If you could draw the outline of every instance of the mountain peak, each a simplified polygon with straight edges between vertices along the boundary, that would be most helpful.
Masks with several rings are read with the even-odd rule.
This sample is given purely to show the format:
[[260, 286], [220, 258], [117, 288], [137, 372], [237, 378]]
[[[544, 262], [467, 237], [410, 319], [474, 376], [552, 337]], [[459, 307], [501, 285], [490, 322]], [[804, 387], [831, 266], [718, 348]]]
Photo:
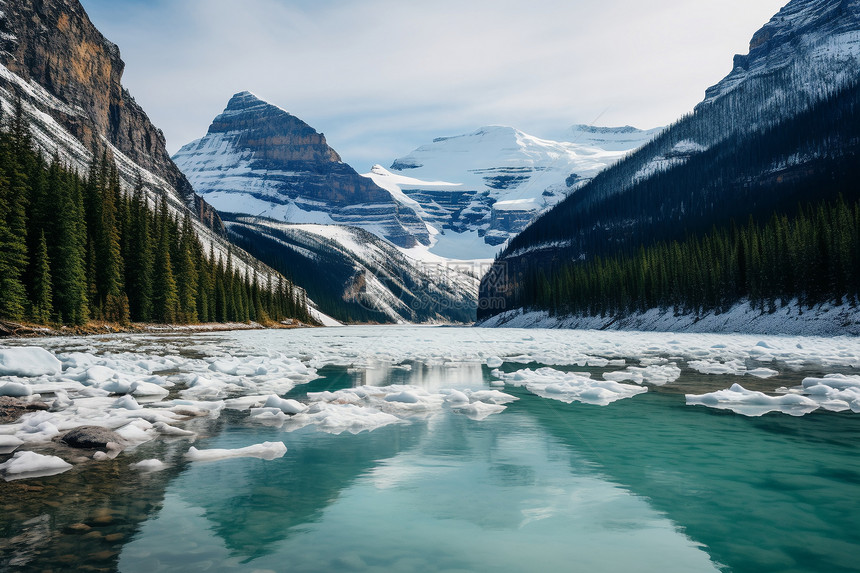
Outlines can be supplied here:
[[286, 113], [288, 113], [260, 98], [250, 91], [242, 91], [235, 94], [230, 98], [224, 111], [226, 113], [247, 112], [245, 111], [267, 108], [277, 109]]

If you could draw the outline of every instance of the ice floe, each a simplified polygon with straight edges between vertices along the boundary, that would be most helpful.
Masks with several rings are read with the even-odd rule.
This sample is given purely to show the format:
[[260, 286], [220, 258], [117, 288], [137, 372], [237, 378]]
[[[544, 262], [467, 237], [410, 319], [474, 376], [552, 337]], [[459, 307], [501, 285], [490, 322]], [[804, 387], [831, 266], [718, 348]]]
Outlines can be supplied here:
[[700, 395], [689, 394], [685, 396], [687, 405], [701, 405], [719, 409], [724, 409], [748, 416], [759, 416], [772, 412], [780, 412], [795, 416], [801, 416], [818, 409], [819, 403], [807, 397], [797, 394], [786, 394], [778, 396], [771, 396], [762, 392], [748, 390], [736, 383], [728, 389]]
[[186, 458], [192, 461], [211, 461], [232, 458], [252, 457], [267, 460], [272, 460], [283, 457], [288, 449], [283, 442], [263, 442], [263, 443], [235, 449], [205, 449], [201, 450], [192, 446], [186, 454]]
[[32, 377], [45, 375], [50, 376], [58, 374], [61, 370], [63, 364], [52, 354], [41, 347], [18, 347], [14, 348], [0, 349], [0, 376], [12, 375], [26, 377]]
[[73, 467], [73, 466], [57, 456], [44, 455], [29, 451], [16, 452], [8, 461], [0, 464], [0, 471], [6, 481], [28, 478], [50, 476], [65, 472]]
[[648, 391], [644, 387], [621, 383], [611, 380], [598, 381], [590, 379], [590, 373], [566, 372], [547, 367], [543, 367], [536, 370], [525, 369], [510, 373], [505, 373], [497, 370], [492, 373], [511, 385], [524, 387], [530, 392], [541, 397], [556, 400], [567, 403], [577, 402], [605, 406], [617, 400], [631, 397]]
[[145, 459], [130, 465], [131, 468], [146, 472], [151, 472], [160, 471], [166, 468], [166, 464], [158, 459]]
[[[121, 433], [126, 449], [153, 439], [192, 439], [226, 408], [246, 411], [252, 421], [290, 429], [309, 426], [331, 433], [367, 431], [397, 423], [408, 423], [448, 412], [479, 420], [502, 411], [514, 397], [501, 391], [505, 384], [520, 386], [543, 398], [603, 405], [647, 391], [645, 386], [674, 383], [686, 368], [709, 374], [767, 378], [808, 368], [818, 372], [849, 372], [860, 367], [860, 339], [846, 338], [622, 332], [404, 327], [352, 327], [337, 330], [255, 331], [194, 334], [190, 336], [161, 335], [76, 337], [4, 342], [0, 352], [0, 393], [47, 406], [47, 411], [28, 412], [0, 429], [0, 452], [7, 454], [54, 440], [59, 435], [77, 426], [96, 425]], [[691, 402], [748, 413], [784, 411], [796, 414], [812, 408], [860, 413], [860, 376], [818, 374], [797, 386], [766, 394], [732, 388], [719, 395], [690, 396]], [[334, 392], [313, 392], [297, 400], [282, 397], [297, 386], [318, 378], [318, 369], [328, 366], [346, 368], [356, 387]], [[504, 373], [503, 366], [528, 364], [531, 368]], [[563, 372], [571, 367], [592, 370], [579, 373]], [[494, 369], [495, 379], [486, 380], [487, 368]]]
[[643, 367], [628, 366], [625, 370], [608, 372], [603, 374], [604, 379], [617, 382], [630, 381], [640, 385], [647, 383], [658, 386], [673, 382], [681, 376], [681, 369], [674, 363], [663, 365], [650, 365]]
[[860, 375], [831, 374], [822, 378], [810, 377], [803, 379], [801, 385], [793, 388], [777, 388], [774, 392], [776, 397], [760, 392], [750, 391], [735, 383], [730, 389], [700, 395], [687, 395], [686, 400], [688, 405], [703, 405], [723, 409], [728, 409], [740, 414], [751, 416], [758, 416], [771, 412], [779, 412], [799, 416], [821, 409], [838, 412], [850, 410], [855, 413], [860, 413]]

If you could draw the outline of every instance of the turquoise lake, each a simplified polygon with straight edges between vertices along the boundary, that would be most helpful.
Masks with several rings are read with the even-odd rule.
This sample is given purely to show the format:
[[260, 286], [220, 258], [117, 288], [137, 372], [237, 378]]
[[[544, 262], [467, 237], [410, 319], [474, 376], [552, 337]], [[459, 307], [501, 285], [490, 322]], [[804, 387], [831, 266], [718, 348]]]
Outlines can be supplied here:
[[[512, 355], [503, 347], [516, 341], [457, 340], [457, 336], [474, 337], [468, 329], [414, 330], [465, 352], [449, 361], [428, 358], [426, 343], [415, 360], [360, 364], [349, 337], [374, 335], [373, 346], [389, 353], [393, 345], [409, 346], [400, 332], [365, 329], [331, 334], [241, 333], [127, 340], [105, 339], [87, 350], [96, 356], [118, 351], [188, 356], [195, 361], [228, 343], [231, 356], [281, 348], [315, 366], [318, 377], [281, 395], [307, 403], [307, 393], [396, 384], [428, 389], [499, 389], [519, 399], [480, 421], [447, 409], [360, 433], [328, 433], [313, 425], [297, 428], [254, 420], [243, 410], [225, 410], [219, 417], [191, 420], [197, 449], [238, 448], [265, 442], [284, 442], [287, 454], [272, 460], [241, 458], [192, 463], [183, 456], [191, 443], [187, 439], [166, 437], [141, 444], [110, 461], [78, 463], [66, 474], [0, 483], [4, 510], [0, 519], [0, 570], [233, 571], [638, 571], [835, 572], [860, 570], [860, 415], [820, 410], [798, 417], [776, 412], [754, 417], [685, 403], [685, 394], [728, 388], [738, 376], [702, 374], [686, 367], [690, 357], [653, 344], [648, 355], [674, 361], [682, 370], [677, 380], [605, 406], [540, 398], [523, 387], [498, 385], [498, 374], [463, 349], [495, 344], [485, 355]], [[757, 390], [796, 385], [805, 377], [853, 369], [819, 364], [787, 368], [777, 359], [767, 363], [780, 373], [772, 380], [741, 380]], [[542, 367], [533, 348], [517, 361], [503, 360], [502, 373]], [[536, 339], [544, 354], [576, 340], [563, 333]], [[556, 370], [588, 372], [595, 380], [616, 367], [554, 364]], [[151, 458], [165, 461], [165, 470], [146, 473], [130, 469], [131, 462]], [[42, 446], [41, 451], [69, 455], [57, 444]], [[52, 341], [47, 347], [59, 355], [69, 350]], [[621, 345], [607, 357], [612, 359], [625, 352]], [[351, 357], [336, 364], [338, 351]], [[324, 346], [325, 360], [312, 344]]]

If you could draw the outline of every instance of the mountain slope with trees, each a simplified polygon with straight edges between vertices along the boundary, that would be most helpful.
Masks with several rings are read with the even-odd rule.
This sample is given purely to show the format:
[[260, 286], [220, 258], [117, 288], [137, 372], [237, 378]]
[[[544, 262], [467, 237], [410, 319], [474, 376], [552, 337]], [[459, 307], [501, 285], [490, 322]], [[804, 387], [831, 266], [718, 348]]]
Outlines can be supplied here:
[[[750, 55], [740, 60], [750, 71], [737, 70], [708, 92], [708, 99], [689, 115], [623, 162], [601, 174], [511, 241], [482, 285], [479, 319], [516, 309], [541, 310], [560, 315], [619, 316], [654, 308], [680, 313], [724, 312], [734, 304], [747, 301], [758, 311], [771, 312], [781, 305], [855, 302], [858, 276], [842, 266], [856, 264], [857, 240], [852, 221], [860, 194], [858, 187], [860, 140], [860, 87], [848, 70], [860, 71], [853, 47], [832, 51], [826, 60], [813, 58], [802, 47], [842, 45], [834, 40], [860, 31], [860, 3], [813, 2], [793, 0], [763, 30], [779, 31], [754, 37]], [[795, 46], [794, 60], [785, 60], [790, 54], [777, 41]], [[789, 23], [803, 21], [803, 27], [792, 31]]]
[[266, 285], [260, 282], [258, 274], [236, 267], [231, 250], [225, 258], [216, 255], [212, 243], [207, 254], [191, 221], [191, 212], [186, 210], [183, 219], [169, 209], [165, 194], [156, 206], [149, 203], [141, 178], [131, 194], [123, 192], [115, 163], [105, 150], [84, 177], [62, 164], [56, 156], [50, 162], [34, 150], [26, 118], [20, 104], [0, 136], [0, 318], [82, 326], [86, 321], [183, 323], [281, 320], [288, 317], [311, 323], [304, 292], [270, 271]]

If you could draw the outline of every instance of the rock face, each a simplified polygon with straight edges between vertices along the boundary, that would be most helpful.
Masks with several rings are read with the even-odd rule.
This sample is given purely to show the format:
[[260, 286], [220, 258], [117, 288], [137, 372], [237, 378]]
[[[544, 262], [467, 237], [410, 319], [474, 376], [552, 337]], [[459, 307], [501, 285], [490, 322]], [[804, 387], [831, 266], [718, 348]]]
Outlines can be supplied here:
[[291, 114], [258, 98], [249, 92], [234, 94], [223, 112], [213, 120], [205, 137], [183, 146], [173, 158], [199, 193], [222, 212], [265, 216], [276, 220], [298, 223], [332, 223], [359, 226], [386, 238], [396, 245], [407, 247], [430, 241], [426, 227], [413, 210], [393, 200], [389, 193], [355, 172], [326, 142], [324, 135]]
[[822, 86], [831, 86], [856, 78], [857, 60], [860, 55], [860, 0], [792, 0], [752, 37], [748, 55], [735, 55], [733, 70], [726, 78], [707, 90], [703, 106], [713, 102], [751, 79], [772, 76], [784, 71], [803, 77], [804, 81], [795, 82], [795, 88], [813, 97], [818, 96]]
[[[75, 138], [78, 142], [65, 142], [55, 136], [53, 143], [64, 159], [79, 163], [88, 163], [85, 150], [101, 149], [107, 144], [129, 161], [160, 179], [211, 228], [220, 229], [220, 222], [214, 210], [196, 196], [190, 184], [171, 160], [166, 150], [164, 134], [152, 124], [145, 113], [120, 82], [124, 68], [118, 47], [109, 41], [95, 28], [78, 0], [23, 0], [3, 3], [0, 13], [0, 61], [6, 69], [0, 73], [0, 87], [13, 98], [19, 96], [37, 110], [46, 114]], [[122, 175], [131, 184], [136, 174], [131, 167], [120, 165]]]

